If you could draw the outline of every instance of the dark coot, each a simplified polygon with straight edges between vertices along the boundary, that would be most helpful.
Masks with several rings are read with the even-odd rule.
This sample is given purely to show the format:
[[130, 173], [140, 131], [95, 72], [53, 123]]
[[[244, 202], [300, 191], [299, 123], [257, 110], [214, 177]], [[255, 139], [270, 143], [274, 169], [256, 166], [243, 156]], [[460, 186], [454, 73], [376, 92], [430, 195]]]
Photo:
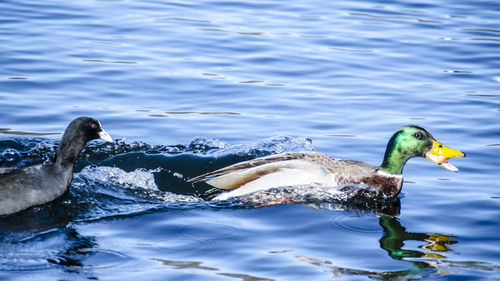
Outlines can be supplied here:
[[87, 117], [79, 117], [71, 122], [65, 131], [62, 138], [53, 162], [49, 163], [20, 168], [6, 168], [0, 169], [0, 215], [5, 215], [12, 214], [30, 207], [40, 205], [51, 201], [59, 197], [67, 191], [72, 180], [75, 161], [85, 145], [88, 141], [100, 138], [111, 142], [112, 138], [106, 131], [102, 129], [101, 124], [97, 120]]

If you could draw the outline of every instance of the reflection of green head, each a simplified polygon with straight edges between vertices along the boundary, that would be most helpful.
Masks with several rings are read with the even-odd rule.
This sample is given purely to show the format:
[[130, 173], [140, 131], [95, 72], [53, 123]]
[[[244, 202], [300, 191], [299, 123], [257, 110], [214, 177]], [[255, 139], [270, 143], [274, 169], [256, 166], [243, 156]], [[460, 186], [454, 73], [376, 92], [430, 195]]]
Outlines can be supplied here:
[[398, 129], [389, 140], [383, 161], [379, 168], [391, 174], [401, 174], [404, 166], [408, 159], [415, 157], [424, 157], [426, 152], [432, 149], [433, 144], [432, 140], [433, 138], [431, 134], [424, 128], [414, 125], [407, 125]]

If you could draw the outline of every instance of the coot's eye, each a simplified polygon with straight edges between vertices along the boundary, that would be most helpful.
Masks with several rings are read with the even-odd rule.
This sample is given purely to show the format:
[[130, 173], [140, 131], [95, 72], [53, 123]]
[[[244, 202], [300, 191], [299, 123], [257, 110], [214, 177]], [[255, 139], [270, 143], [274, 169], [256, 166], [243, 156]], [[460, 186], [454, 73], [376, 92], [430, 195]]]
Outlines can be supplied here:
[[422, 138], [422, 134], [419, 132], [417, 132], [413, 134], [413, 138], [414, 137], [419, 140], [423, 139]]
[[97, 126], [94, 122], [91, 126], [92, 129], [96, 129], [97, 127]]

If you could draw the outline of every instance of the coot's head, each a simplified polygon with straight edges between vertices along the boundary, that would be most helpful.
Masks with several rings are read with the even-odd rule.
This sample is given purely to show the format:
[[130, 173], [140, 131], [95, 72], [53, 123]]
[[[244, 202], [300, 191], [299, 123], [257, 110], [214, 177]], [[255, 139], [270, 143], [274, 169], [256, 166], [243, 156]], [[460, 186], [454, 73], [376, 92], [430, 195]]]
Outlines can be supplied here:
[[78, 117], [70, 123], [66, 130], [65, 134], [70, 130], [75, 133], [81, 133], [84, 137], [85, 142], [87, 142], [96, 139], [102, 139], [106, 141], [114, 141], [111, 137], [102, 127], [100, 122], [93, 118], [89, 117]]
[[80, 117], [73, 120], [68, 126], [64, 134], [62, 140], [67, 139], [73, 141], [77, 139], [85, 143], [91, 140], [98, 139], [100, 138], [107, 141], [111, 142], [113, 141], [111, 137], [102, 127], [99, 121], [93, 118], [89, 117]]
[[95, 119], [88, 117], [78, 117], [69, 124], [64, 133], [54, 160], [58, 165], [74, 165], [76, 159], [86, 143], [89, 141], [96, 139], [102, 139], [111, 142], [113, 141], [111, 137], [101, 126], [100, 122]]

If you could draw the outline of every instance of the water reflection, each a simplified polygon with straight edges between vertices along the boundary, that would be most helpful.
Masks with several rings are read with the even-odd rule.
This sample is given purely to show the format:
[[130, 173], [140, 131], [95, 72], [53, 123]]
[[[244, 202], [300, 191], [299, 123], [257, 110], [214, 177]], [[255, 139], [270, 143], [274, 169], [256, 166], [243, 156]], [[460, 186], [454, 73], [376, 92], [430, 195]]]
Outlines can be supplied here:
[[401, 260], [406, 257], [415, 257], [419, 258], [423, 257], [438, 258], [444, 258], [444, 256], [439, 254], [421, 251], [409, 250], [402, 249], [405, 241], [413, 240], [427, 243], [418, 247], [420, 248], [436, 252], [445, 252], [451, 250], [448, 245], [457, 243], [457, 241], [453, 240], [454, 236], [452, 236], [436, 233], [421, 233], [407, 232], [406, 230], [396, 218], [385, 216], [381, 216], [379, 219], [379, 225], [384, 229], [384, 235], [380, 240], [380, 247], [388, 252], [389, 256], [397, 260]]
[[[52, 214], [52, 219], [47, 218], [30, 223], [24, 222], [26, 230], [8, 228], [15, 225], [11, 219], [32, 215], [22, 213], [17, 216], [6, 217], [0, 221], [4, 227], [2, 231], [12, 234], [3, 239], [3, 247], [0, 251], [0, 269], [13, 270], [26, 270], [36, 268], [47, 268], [55, 266], [68, 273], [79, 274], [92, 279], [97, 278], [99, 270], [113, 268], [119, 264], [127, 261], [131, 258], [119, 252], [104, 248], [99, 244], [97, 237], [80, 234], [69, 222], [74, 220], [74, 214], [56, 214], [49, 212], [42, 213]], [[379, 246], [394, 260], [406, 262], [410, 265], [409, 269], [398, 271], [384, 272], [334, 266], [332, 261], [301, 255], [294, 255], [297, 260], [319, 267], [336, 276], [365, 276], [380, 280], [410, 280], [423, 279], [443, 272], [438, 268], [451, 267], [477, 267], [482, 265], [462, 264], [444, 259], [446, 252], [451, 250], [450, 246], [457, 243], [454, 236], [437, 233], [408, 232], [398, 219], [400, 207], [398, 200], [389, 204], [383, 204], [377, 208], [368, 209], [367, 205], [344, 205], [343, 210], [354, 211], [371, 214], [376, 211], [379, 215], [378, 222], [383, 232], [382, 236], [379, 240]], [[262, 277], [250, 275], [245, 272], [225, 272], [220, 268], [204, 265], [205, 261], [181, 260], [173, 260], [157, 257], [150, 257], [151, 260], [175, 270], [200, 270], [206, 273], [246, 280], [273, 280]], [[338, 210], [343, 205], [325, 204], [308, 204], [309, 207]], [[406, 245], [411, 241], [416, 241], [420, 244], [417, 249], [410, 249]], [[287, 254], [295, 250], [273, 251], [277, 254]], [[198, 228], [194, 230], [206, 235], [211, 232]], [[26, 233], [13, 239], [12, 233]], [[233, 233], [236, 231], [227, 231], [223, 229], [224, 233]], [[192, 237], [185, 240], [200, 240]], [[29, 245], [29, 253], [24, 245]], [[34, 266], [32, 260], [38, 261]]]
[[0, 134], [20, 135], [31, 136], [43, 136], [56, 135], [61, 133], [50, 132], [46, 133], [40, 132], [34, 132], [20, 131], [16, 131], [9, 128], [0, 128]]
[[74, 227], [69, 224], [64, 226], [65, 222], [58, 222], [48, 220], [49, 226], [30, 230], [16, 232], [10, 232], [10, 235], [3, 235], [0, 241], [0, 272], [30, 272], [38, 270], [45, 270], [49, 269], [58, 270], [71, 274], [77, 274], [81, 277], [97, 280], [97, 272], [113, 267], [126, 261], [128, 256], [116, 251], [109, 249], [104, 249], [99, 245], [94, 236], [81, 235]]
[[203, 262], [193, 261], [179, 261], [162, 259], [156, 258], [151, 259], [157, 261], [158, 261], [167, 266], [171, 266], [175, 269], [192, 269], [213, 270], [220, 270], [218, 269], [213, 267], [203, 266]]
[[[385, 250], [392, 259], [400, 261], [405, 261], [411, 264], [411, 268], [406, 270], [388, 272], [376, 271], [339, 267], [333, 265], [331, 261], [304, 256], [296, 256], [296, 258], [304, 262], [317, 266], [322, 267], [336, 276], [347, 276], [360, 275], [382, 280], [409, 280], [422, 279], [430, 276], [436, 274], [439, 266], [438, 260], [445, 257], [443, 253], [451, 250], [449, 245], [457, 243], [453, 236], [437, 233], [428, 233], [408, 232], [396, 217], [384, 215], [379, 217], [379, 224], [383, 230], [383, 236], [379, 241], [381, 249]], [[429, 251], [406, 249], [402, 248], [410, 241], [417, 241], [424, 242], [418, 247]], [[419, 260], [414, 258], [423, 258]], [[441, 252], [439, 254], [433, 252]]]
[[[202, 266], [203, 262], [193, 261], [179, 261], [173, 260], [159, 259], [153, 258], [152, 260], [158, 261], [165, 265], [173, 268], [174, 269], [190, 269], [212, 271], [219, 271], [220, 269], [212, 267]], [[246, 274], [238, 273], [216, 272], [217, 275], [229, 277], [236, 278], [240, 279], [244, 281], [273, 281], [273, 279], [264, 278]]]
[[69, 205], [61, 198], [55, 201], [56, 203], [31, 208], [12, 215], [4, 216], [0, 217], [0, 243], [10, 243], [25, 240], [50, 231], [66, 227], [70, 221], [74, 220], [77, 214], [75, 208], [61, 208], [61, 206]]

